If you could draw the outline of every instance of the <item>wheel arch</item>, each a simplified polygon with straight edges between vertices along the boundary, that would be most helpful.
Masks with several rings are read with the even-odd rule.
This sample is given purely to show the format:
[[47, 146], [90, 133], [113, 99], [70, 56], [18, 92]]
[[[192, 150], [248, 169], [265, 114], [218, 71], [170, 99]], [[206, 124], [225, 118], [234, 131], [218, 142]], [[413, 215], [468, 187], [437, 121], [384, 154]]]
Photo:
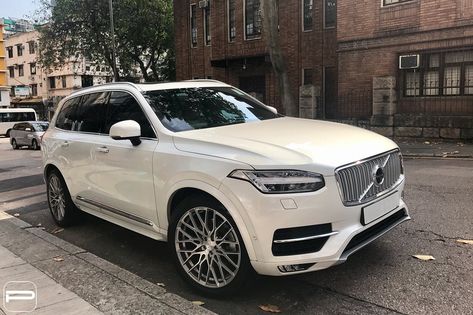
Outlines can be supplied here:
[[209, 197], [221, 204], [232, 218], [236, 225], [245, 245], [250, 260], [258, 260], [254, 250], [253, 243], [249, 232], [245, 222], [235, 206], [233, 204], [225, 195], [216, 188], [210, 185], [208, 185], [202, 182], [196, 182], [194, 183], [186, 183], [186, 185], [182, 185], [173, 190], [168, 199], [167, 206], [167, 225], [170, 222], [173, 210], [182, 199], [183, 198], [192, 194], [196, 194]]

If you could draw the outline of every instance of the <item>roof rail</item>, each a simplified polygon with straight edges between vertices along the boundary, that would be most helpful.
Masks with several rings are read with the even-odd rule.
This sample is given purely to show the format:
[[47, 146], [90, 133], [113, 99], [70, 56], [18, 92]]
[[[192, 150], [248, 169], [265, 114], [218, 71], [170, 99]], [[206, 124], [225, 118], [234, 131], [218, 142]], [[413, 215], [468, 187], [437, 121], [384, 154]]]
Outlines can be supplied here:
[[137, 84], [130, 82], [122, 81], [120, 82], [114, 82], [106, 83], [98, 85], [88, 86], [90, 87], [84, 87], [70, 94], [71, 95], [73, 95], [80, 92], [95, 88], [100, 87], [114, 85], [127, 85], [132, 87], [140, 91], [142, 90], [136, 85]]
[[182, 82], [209, 82], [224, 83], [224, 82], [218, 80], [212, 79], [194, 79], [190, 80], [185, 80]]

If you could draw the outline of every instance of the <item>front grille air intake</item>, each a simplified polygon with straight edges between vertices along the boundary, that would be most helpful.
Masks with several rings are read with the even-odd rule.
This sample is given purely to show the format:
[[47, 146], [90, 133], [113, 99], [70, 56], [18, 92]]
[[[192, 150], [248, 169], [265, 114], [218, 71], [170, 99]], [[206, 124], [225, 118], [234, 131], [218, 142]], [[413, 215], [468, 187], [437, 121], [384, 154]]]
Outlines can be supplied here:
[[402, 162], [399, 150], [395, 150], [354, 163], [338, 168], [335, 173], [340, 189], [342, 200], [345, 206], [352, 206], [365, 203], [372, 200], [396, 186], [403, 179], [402, 170]]

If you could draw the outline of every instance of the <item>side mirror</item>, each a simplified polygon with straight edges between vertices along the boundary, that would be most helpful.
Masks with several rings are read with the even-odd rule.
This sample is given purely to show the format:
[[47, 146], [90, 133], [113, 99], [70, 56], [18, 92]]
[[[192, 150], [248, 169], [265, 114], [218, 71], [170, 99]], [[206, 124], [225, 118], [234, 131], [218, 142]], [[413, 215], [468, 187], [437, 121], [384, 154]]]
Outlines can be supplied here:
[[25, 131], [32, 131], [32, 129], [28, 127], [27, 128], [26, 126]]
[[275, 114], [278, 114], [278, 112], [276, 108], [271, 106], [267, 106], [266, 104], [266, 106], [269, 110]]
[[115, 140], [130, 140], [134, 147], [141, 143], [140, 137], [141, 135], [141, 130], [140, 126], [136, 121], [132, 120], [124, 120], [126, 121], [121, 121], [112, 125], [109, 133], [110, 137]]

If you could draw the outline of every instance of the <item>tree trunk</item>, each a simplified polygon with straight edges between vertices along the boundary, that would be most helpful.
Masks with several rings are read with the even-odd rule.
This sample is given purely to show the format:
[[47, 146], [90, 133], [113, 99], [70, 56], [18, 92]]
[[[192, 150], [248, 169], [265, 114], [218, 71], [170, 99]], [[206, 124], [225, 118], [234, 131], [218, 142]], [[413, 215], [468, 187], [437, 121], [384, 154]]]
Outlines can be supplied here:
[[266, 43], [269, 51], [273, 69], [277, 77], [279, 88], [282, 107], [283, 107], [287, 116], [298, 116], [298, 111], [295, 105], [294, 99], [291, 91], [287, 68], [280, 44], [278, 26], [279, 20], [278, 22], [279, 0], [262, 0], [263, 21], [264, 29], [264, 34], [266, 38]]

